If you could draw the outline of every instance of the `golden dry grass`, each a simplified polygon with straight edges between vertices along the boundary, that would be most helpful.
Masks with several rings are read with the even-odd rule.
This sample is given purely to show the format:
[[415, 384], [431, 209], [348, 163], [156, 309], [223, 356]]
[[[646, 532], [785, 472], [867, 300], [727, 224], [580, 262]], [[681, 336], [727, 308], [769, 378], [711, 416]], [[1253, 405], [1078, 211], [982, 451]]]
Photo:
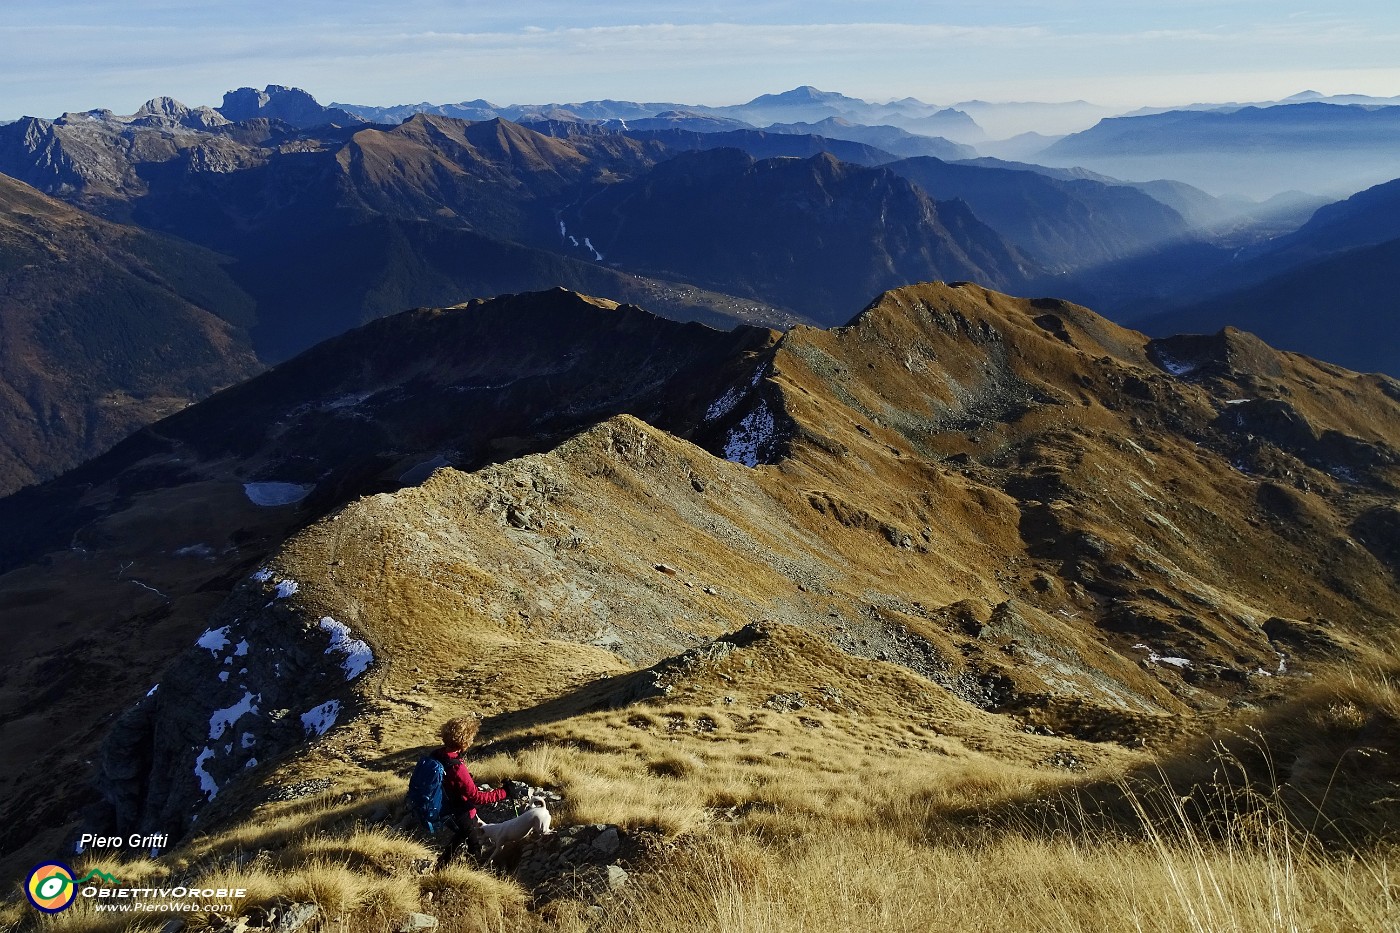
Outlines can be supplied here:
[[[558, 824], [607, 822], [667, 842], [631, 868], [633, 881], [621, 895], [600, 900], [601, 921], [587, 901], [565, 899], [540, 908], [517, 883], [459, 864], [432, 871], [433, 849], [395, 829], [412, 755], [397, 751], [394, 768], [330, 754], [298, 760], [297, 775], [333, 775], [337, 785], [316, 797], [263, 803], [162, 860], [102, 865], [124, 879], [182, 876], [200, 885], [248, 888], [247, 908], [308, 901], [322, 908], [325, 931], [389, 930], [413, 910], [438, 916], [444, 931], [671, 930], [819, 933], [826, 930], [1111, 931], [1400, 930], [1400, 854], [1385, 833], [1395, 827], [1396, 745], [1381, 747], [1400, 723], [1400, 693], [1393, 663], [1322, 671], [1290, 703], [1240, 720], [1211, 743], [1148, 754], [1016, 731], [1011, 721], [919, 700], [917, 681], [895, 667], [823, 652], [783, 630], [719, 664], [692, 668], [672, 693], [614, 708], [566, 702], [547, 717], [504, 716], [491, 719], [473, 759], [473, 773], [492, 784], [513, 775], [563, 792]], [[10, 905], [0, 921], [33, 929], [114, 931], [128, 928], [121, 919], [77, 909], [42, 921]], [[769, 691], [802, 691], [810, 700], [823, 685], [839, 688], [844, 703], [779, 711], [761, 703]], [[1090, 770], [1074, 774], [1043, 765], [1052, 749], [1081, 752]], [[1369, 822], [1365, 835], [1335, 816], [1339, 811]], [[408, 734], [411, 718], [388, 722]]]
[[1329, 861], [1276, 852], [1181, 848], [1134, 840], [1066, 836], [1053, 840], [1005, 831], [970, 836], [959, 843], [920, 844], [898, 829], [870, 825], [799, 842], [750, 837], [716, 837], [690, 848], [662, 873], [649, 876], [623, 897], [610, 930], [700, 930], [787, 933], [791, 931], [901, 930], [1018, 931], [1139, 931], [1386, 930], [1400, 922], [1400, 897], [1389, 883], [1398, 862], [1378, 858]]
[[[1118, 767], [1076, 777], [1024, 768], [951, 744], [939, 751], [868, 748], [870, 736], [831, 717], [820, 731], [776, 715], [748, 734], [709, 709], [659, 703], [647, 709], [593, 713], [537, 730], [538, 744], [482, 757], [473, 764], [484, 780], [512, 773], [565, 791], [564, 822], [611, 822], [668, 836], [672, 847], [634, 868], [632, 884], [619, 896], [602, 900], [601, 928], [626, 933], [661, 930], [773, 933], [869, 930], [1050, 931], [1368, 931], [1400, 928], [1400, 856], [1392, 846], [1331, 850], [1305, 829], [1267, 779], [1182, 800], [1164, 772], [1144, 767], [1131, 785]], [[460, 864], [420, 874], [432, 850], [386, 826], [365, 823], [362, 804], [403, 792], [394, 779], [380, 774], [349, 804], [338, 794], [268, 806], [261, 819], [201, 838], [168, 864], [145, 862], [117, 866], [119, 876], [148, 877], [175, 869], [195, 872], [199, 884], [247, 887], [249, 906], [302, 901], [321, 907], [327, 931], [387, 930], [412, 910], [438, 915], [444, 931], [479, 933], [600, 928], [585, 902], [564, 901], [536, 911], [519, 885]], [[1320, 704], [1317, 714], [1365, 724], [1380, 712], [1355, 693]], [[110, 917], [74, 911], [38, 925], [45, 930], [127, 930]], [[1385, 684], [1367, 690], [1355, 689], [1387, 703], [1394, 695]], [[720, 723], [710, 732], [692, 728], [702, 714]], [[1247, 767], [1239, 759], [1216, 757], [1215, 766]]]

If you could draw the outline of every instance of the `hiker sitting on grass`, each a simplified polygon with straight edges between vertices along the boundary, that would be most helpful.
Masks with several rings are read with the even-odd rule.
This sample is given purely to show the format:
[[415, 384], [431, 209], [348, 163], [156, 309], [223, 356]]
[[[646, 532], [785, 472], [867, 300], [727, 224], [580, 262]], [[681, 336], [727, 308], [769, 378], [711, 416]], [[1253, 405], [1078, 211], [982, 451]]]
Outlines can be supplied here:
[[501, 823], [486, 824], [477, 816], [476, 807], [489, 805], [510, 798], [523, 802], [529, 792], [528, 785], [514, 781], [505, 781], [506, 787], [485, 791], [478, 788], [463, 757], [477, 735], [480, 723], [475, 717], [458, 717], [443, 724], [441, 731], [443, 746], [439, 754], [444, 767], [443, 808], [453, 819], [460, 832], [449, 847], [446, 858], [465, 840], [469, 843], [469, 850], [489, 860], [506, 844], [518, 841], [531, 834], [542, 835], [550, 832], [551, 817], [541, 800], [530, 800], [532, 805], [511, 819]]
[[443, 807], [459, 826], [464, 828], [474, 824], [477, 818], [476, 808], [506, 800], [509, 794], [505, 788], [483, 791], [478, 788], [467, 766], [464, 755], [478, 733], [480, 721], [474, 717], [458, 717], [445, 722], [439, 731], [444, 745], [439, 756], [444, 766]]

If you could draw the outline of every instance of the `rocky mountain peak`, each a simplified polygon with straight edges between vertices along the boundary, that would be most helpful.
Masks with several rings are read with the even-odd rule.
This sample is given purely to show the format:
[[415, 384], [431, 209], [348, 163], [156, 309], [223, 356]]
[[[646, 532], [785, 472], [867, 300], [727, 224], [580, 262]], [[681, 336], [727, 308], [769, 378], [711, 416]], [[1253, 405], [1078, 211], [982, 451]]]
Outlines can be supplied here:
[[190, 108], [172, 97], [162, 96], [149, 100], [138, 109], [135, 116], [150, 115], [162, 116], [174, 119], [182, 118], [190, 112]]
[[231, 122], [242, 122], [261, 117], [276, 119], [298, 128], [308, 128], [330, 124], [345, 126], [365, 123], [362, 119], [338, 108], [323, 107], [312, 95], [302, 89], [269, 84], [262, 90], [246, 87], [226, 92], [221, 106], [217, 110]]

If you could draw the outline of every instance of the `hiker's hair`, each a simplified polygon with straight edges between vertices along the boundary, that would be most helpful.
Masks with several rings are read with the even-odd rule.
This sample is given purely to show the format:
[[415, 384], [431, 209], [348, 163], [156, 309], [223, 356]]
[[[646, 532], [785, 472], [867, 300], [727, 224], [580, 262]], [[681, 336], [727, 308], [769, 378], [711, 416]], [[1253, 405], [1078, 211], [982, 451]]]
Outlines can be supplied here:
[[480, 720], [472, 715], [450, 719], [441, 726], [440, 734], [445, 746], [450, 749], [464, 749], [470, 745], [475, 738], [480, 727]]

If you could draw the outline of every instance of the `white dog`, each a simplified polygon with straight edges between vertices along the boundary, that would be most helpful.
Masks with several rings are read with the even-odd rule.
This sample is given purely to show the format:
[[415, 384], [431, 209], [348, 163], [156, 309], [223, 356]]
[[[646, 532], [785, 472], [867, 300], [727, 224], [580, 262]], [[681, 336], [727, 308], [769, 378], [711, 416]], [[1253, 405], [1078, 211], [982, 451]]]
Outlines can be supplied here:
[[542, 836], [551, 834], [552, 817], [541, 797], [530, 797], [526, 802], [527, 808], [511, 819], [497, 823], [487, 823], [477, 816], [473, 832], [481, 844], [481, 859], [489, 863], [507, 845], [521, 841], [532, 834]]

